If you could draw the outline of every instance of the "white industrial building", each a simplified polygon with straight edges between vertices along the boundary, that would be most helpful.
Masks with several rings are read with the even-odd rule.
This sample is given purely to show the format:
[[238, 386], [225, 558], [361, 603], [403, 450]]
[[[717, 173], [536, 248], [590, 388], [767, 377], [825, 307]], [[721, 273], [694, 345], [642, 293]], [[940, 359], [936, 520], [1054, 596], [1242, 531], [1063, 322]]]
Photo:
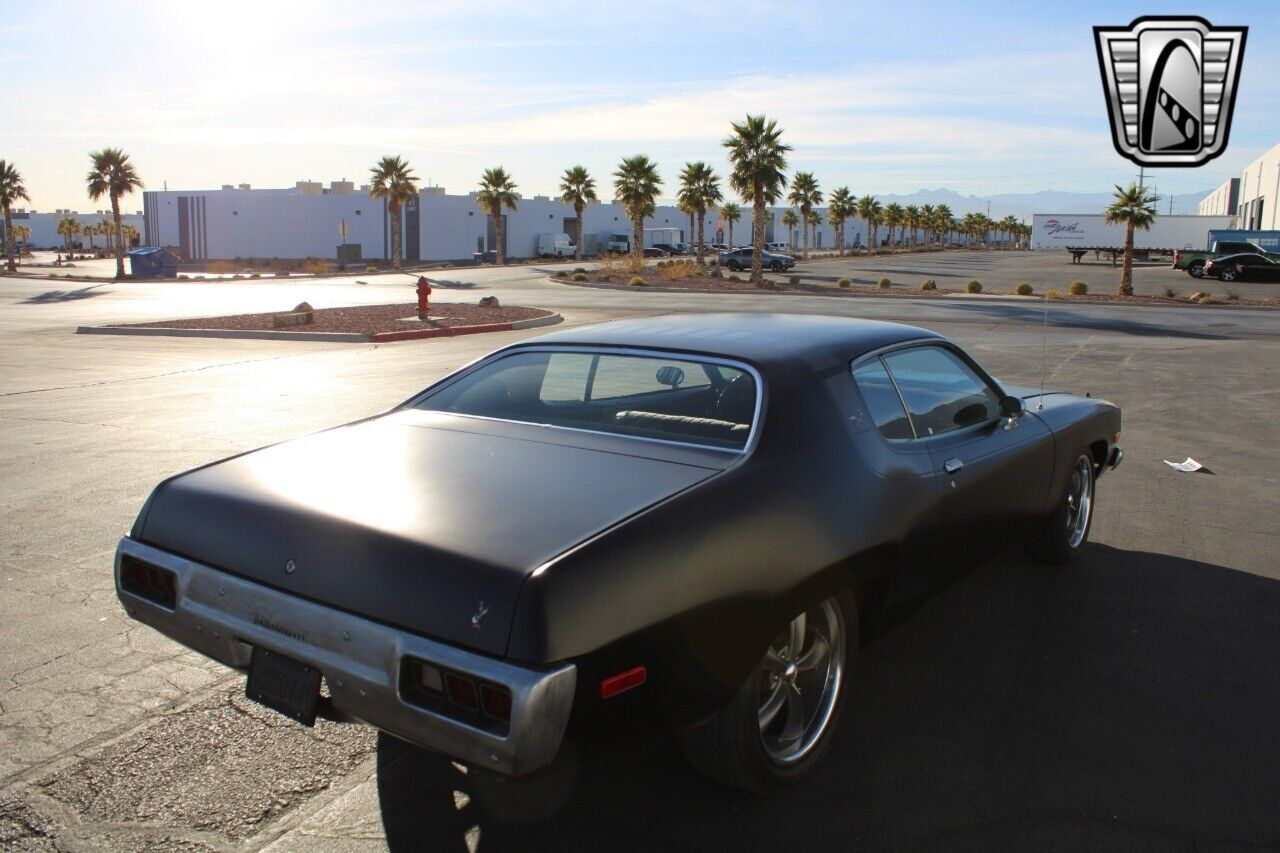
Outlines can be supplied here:
[[1230, 178], [1199, 202], [1197, 209], [1197, 215], [1217, 215], [1236, 216], [1240, 185], [1240, 178]]
[[1280, 150], [1280, 144], [1277, 144], [1244, 169], [1240, 179], [1236, 227], [1242, 230], [1280, 230]]
[[[1126, 226], [1106, 224], [1103, 214], [1034, 214], [1032, 222], [1031, 249], [1046, 250], [1080, 247], [1123, 247], [1126, 235]], [[1157, 216], [1149, 231], [1135, 231], [1134, 244], [1136, 248], [1191, 249], [1204, 249], [1207, 245], [1209, 230], [1228, 228], [1232, 220], [1230, 215], [1203, 216], [1199, 215], [1167, 215]]]
[[[327, 185], [302, 180], [291, 189], [264, 189], [227, 185], [218, 190], [180, 191], [148, 191], [143, 194], [145, 219], [144, 244], [174, 247], [185, 262], [216, 259], [336, 257], [338, 244], [359, 244], [362, 259], [389, 259], [391, 223], [384, 202], [372, 199], [364, 188], [342, 180]], [[493, 221], [476, 203], [474, 194], [452, 195], [437, 187], [429, 187], [402, 212], [402, 256], [408, 261], [470, 261], [474, 253], [496, 248]], [[519, 200], [516, 210], [505, 213], [507, 255], [515, 259], [534, 256], [540, 233], [577, 234], [573, 207], [547, 195]], [[607, 242], [610, 234], [631, 234], [630, 222], [623, 208], [615, 203], [590, 204], [584, 213], [584, 250], [591, 255]], [[697, 236], [690, 216], [670, 205], [660, 205], [644, 223], [649, 242], [692, 241]], [[783, 207], [771, 210], [765, 239], [799, 243], [798, 228], [789, 236], [777, 221]], [[751, 240], [751, 209], [743, 204], [743, 218], [734, 225], [734, 242], [741, 244]], [[824, 223], [810, 239], [814, 247], [834, 247], [834, 228]], [[863, 224], [851, 219], [845, 228], [848, 246], [865, 241]], [[718, 213], [709, 210], [704, 228], [707, 242], [717, 241]], [[719, 240], [727, 241], [727, 224]]]
[[[70, 210], [60, 210], [40, 212], [23, 209], [15, 209], [10, 212], [14, 226], [24, 225], [30, 228], [31, 233], [26, 244], [28, 248], [53, 250], [65, 248], [65, 239], [56, 232], [59, 224], [66, 217], [73, 217], [83, 225], [95, 225], [104, 219], [112, 220], [111, 211], [82, 212]], [[121, 215], [121, 223], [132, 225], [140, 235], [144, 235], [144, 215], [140, 212]], [[90, 239], [83, 235], [75, 239], [87, 248], [90, 244]], [[104, 246], [104, 238], [95, 236], [92, 242], [99, 247]], [[0, 240], [4, 239], [4, 220], [0, 216]]]

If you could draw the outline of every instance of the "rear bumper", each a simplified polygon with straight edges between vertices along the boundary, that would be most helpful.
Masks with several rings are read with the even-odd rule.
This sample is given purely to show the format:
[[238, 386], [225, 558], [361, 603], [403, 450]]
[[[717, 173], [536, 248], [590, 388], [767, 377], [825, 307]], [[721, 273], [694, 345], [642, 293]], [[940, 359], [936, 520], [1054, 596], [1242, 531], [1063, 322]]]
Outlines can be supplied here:
[[[416, 744], [507, 775], [524, 775], [550, 764], [560, 748], [573, 700], [577, 669], [571, 664], [543, 670], [519, 666], [444, 644], [278, 591], [124, 537], [114, 558], [117, 594], [129, 615], [171, 638], [226, 665], [242, 670], [248, 667], [253, 644], [312, 665], [323, 674], [335, 709]], [[405, 701], [399, 686], [403, 658], [411, 657], [507, 687], [511, 694], [511, 720], [506, 735], [496, 734]], [[176, 603], [173, 610], [122, 588], [120, 559], [126, 555], [173, 572], [176, 577]]]

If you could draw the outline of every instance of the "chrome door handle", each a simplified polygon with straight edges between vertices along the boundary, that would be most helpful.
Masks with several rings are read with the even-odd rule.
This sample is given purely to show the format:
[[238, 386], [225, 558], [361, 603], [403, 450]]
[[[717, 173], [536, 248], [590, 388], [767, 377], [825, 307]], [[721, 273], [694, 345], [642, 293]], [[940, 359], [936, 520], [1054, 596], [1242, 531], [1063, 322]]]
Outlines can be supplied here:
[[953, 458], [944, 462], [944, 470], [949, 474], [953, 474], [959, 471], [963, 468], [963, 461], [958, 458]]

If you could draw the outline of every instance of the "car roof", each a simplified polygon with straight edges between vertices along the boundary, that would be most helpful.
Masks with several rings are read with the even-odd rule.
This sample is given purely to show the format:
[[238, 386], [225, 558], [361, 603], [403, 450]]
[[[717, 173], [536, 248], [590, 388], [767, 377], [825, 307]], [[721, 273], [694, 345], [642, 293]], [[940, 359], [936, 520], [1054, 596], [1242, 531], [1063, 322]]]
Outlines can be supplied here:
[[1218, 258], [1218, 262], [1230, 260], [1237, 258], [1246, 258], [1250, 259], [1259, 258], [1270, 263], [1277, 263], [1265, 254], [1260, 255], [1255, 253], [1247, 252], [1240, 252]]
[[942, 336], [928, 330], [904, 324], [822, 315], [742, 312], [738, 313], [671, 314], [620, 320], [566, 330], [536, 337], [515, 345], [553, 345], [604, 346], [682, 351], [747, 361], [764, 369], [802, 366], [811, 372], [844, 363], [869, 351], [912, 340], [942, 340]]

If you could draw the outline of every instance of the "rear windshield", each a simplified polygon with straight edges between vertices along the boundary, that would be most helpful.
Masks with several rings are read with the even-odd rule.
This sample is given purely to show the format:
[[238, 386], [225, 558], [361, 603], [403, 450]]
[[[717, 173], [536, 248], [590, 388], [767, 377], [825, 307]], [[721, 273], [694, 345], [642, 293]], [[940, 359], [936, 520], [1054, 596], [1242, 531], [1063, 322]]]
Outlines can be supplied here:
[[415, 403], [416, 408], [734, 449], [744, 448], [750, 435], [758, 393], [752, 373], [731, 366], [691, 359], [596, 352], [533, 351], [512, 353], [484, 365]]

